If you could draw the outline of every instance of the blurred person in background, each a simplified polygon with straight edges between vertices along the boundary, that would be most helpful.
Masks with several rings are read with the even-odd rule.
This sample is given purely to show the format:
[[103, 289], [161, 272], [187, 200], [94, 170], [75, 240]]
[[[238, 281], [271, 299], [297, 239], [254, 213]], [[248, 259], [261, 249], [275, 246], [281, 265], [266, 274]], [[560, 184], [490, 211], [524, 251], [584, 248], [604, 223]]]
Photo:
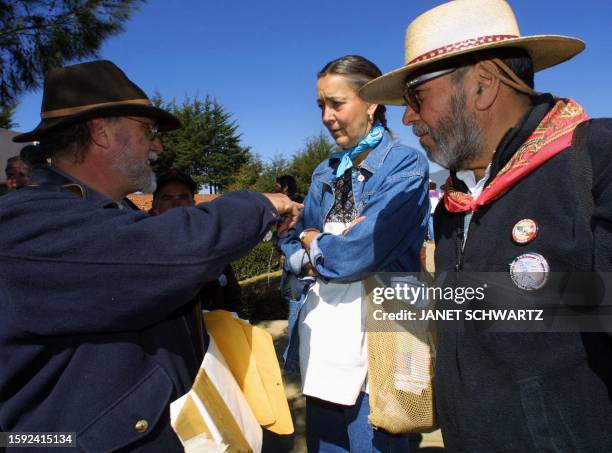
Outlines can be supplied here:
[[5, 169], [7, 190], [19, 189], [27, 185], [31, 174], [31, 169], [27, 162], [25, 162], [19, 155], [11, 157], [7, 160], [6, 168]]
[[282, 175], [276, 178], [275, 187], [275, 192], [287, 195], [291, 200], [302, 203], [303, 199], [297, 192], [297, 185], [296, 181], [294, 177], [290, 175]]
[[32, 173], [38, 168], [42, 167], [46, 165], [46, 160], [44, 154], [40, 152], [37, 145], [31, 144], [23, 147], [20, 151], [19, 155], [21, 160], [25, 162], [30, 168]]
[[[150, 212], [154, 215], [162, 214], [173, 208], [182, 207], [195, 207], [195, 196], [197, 189], [197, 183], [187, 174], [175, 168], [157, 175], [157, 186], [153, 196], [152, 208]], [[220, 309], [238, 313], [241, 306], [241, 289], [231, 265], [229, 263], [217, 278], [204, 284], [196, 297], [202, 310], [216, 310]]]

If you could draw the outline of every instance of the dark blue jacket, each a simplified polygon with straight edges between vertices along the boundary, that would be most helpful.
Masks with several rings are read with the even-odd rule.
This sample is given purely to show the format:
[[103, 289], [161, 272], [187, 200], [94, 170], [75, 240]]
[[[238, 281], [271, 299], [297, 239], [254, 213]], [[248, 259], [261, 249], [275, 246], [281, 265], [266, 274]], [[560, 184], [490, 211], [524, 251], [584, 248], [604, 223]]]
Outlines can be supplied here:
[[[183, 450], [169, 423], [169, 403], [189, 390], [200, 364], [201, 352], [193, 342], [193, 305], [189, 304], [205, 281], [214, 280], [228, 263], [246, 254], [266, 233], [279, 216], [273, 206], [261, 195], [244, 192], [232, 193], [196, 207], [174, 209], [161, 216], [153, 217], [144, 212], [118, 209], [113, 201], [85, 187], [73, 184], [63, 175], [43, 168], [34, 176], [33, 185], [0, 197], [0, 428], [4, 431], [63, 431], [76, 432], [78, 446], [84, 451], [98, 452], [119, 450], [172, 452]], [[135, 427], [138, 420], [146, 420], [148, 428], [142, 432]]]

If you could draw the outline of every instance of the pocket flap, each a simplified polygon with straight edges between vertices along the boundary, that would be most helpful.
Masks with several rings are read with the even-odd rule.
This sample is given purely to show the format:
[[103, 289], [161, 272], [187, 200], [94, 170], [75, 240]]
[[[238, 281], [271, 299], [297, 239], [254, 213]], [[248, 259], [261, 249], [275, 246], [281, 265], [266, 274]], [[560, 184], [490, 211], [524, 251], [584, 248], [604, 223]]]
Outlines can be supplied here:
[[162, 368], [158, 366], [148, 374], [77, 434], [77, 444], [82, 449], [93, 452], [112, 451], [123, 447], [150, 434], [159, 421], [163, 413], [169, 409], [169, 404], [173, 389], [172, 381]]

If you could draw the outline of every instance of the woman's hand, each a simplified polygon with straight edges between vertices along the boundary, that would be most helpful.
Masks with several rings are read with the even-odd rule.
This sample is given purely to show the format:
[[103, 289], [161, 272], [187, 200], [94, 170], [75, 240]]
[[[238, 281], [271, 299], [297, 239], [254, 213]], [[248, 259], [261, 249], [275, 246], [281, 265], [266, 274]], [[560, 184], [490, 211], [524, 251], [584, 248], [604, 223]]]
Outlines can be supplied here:
[[346, 228], [342, 233], [342, 235], [346, 235], [349, 231], [352, 228], [358, 223], [364, 220], [365, 220], [366, 217], [364, 216], [359, 216], [359, 217], [352, 221]]
[[[315, 237], [320, 234], [319, 230], [315, 228], [309, 228], [300, 233], [300, 241], [309, 258], [311, 253], [309, 253], [311, 244]], [[309, 263], [303, 266], [303, 271], [309, 276], [315, 277], [318, 273], [312, 263]]]
[[303, 270], [307, 276], [316, 277], [318, 273], [317, 272], [313, 265], [310, 263], [307, 264], [303, 266]]
[[309, 228], [305, 230], [304, 230], [300, 236], [300, 240], [303, 248], [308, 252], [309, 252], [311, 244], [315, 237], [320, 234], [319, 230], [315, 228]]

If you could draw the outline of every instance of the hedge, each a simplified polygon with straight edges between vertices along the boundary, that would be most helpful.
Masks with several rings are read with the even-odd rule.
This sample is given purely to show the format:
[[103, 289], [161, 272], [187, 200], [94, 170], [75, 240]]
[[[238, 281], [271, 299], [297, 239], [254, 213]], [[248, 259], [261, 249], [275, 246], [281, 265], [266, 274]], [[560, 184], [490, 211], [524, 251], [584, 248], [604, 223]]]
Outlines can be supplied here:
[[261, 275], [240, 282], [242, 293], [241, 295], [242, 305], [240, 312], [241, 316], [252, 321], [271, 320], [287, 319], [288, 311], [288, 302], [281, 297], [280, 288], [281, 271], [278, 271]]
[[270, 241], [260, 243], [246, 256], [232, 263], [235, 274], [240, 284], [242, 292], [241, 298], [242, 305], [239, 311], [240, 316], [253, 321], [286, 319], [288, 310], [287, 303], [280, 295], [280, 279], [282, 274], [279, 254]]
[[279, 255], [271, 242], [260, 242], [248, 255], [232, 263], [233, 268], [238, 281], [242, 281], [256, 276], [280, 270], [281, 269]]

